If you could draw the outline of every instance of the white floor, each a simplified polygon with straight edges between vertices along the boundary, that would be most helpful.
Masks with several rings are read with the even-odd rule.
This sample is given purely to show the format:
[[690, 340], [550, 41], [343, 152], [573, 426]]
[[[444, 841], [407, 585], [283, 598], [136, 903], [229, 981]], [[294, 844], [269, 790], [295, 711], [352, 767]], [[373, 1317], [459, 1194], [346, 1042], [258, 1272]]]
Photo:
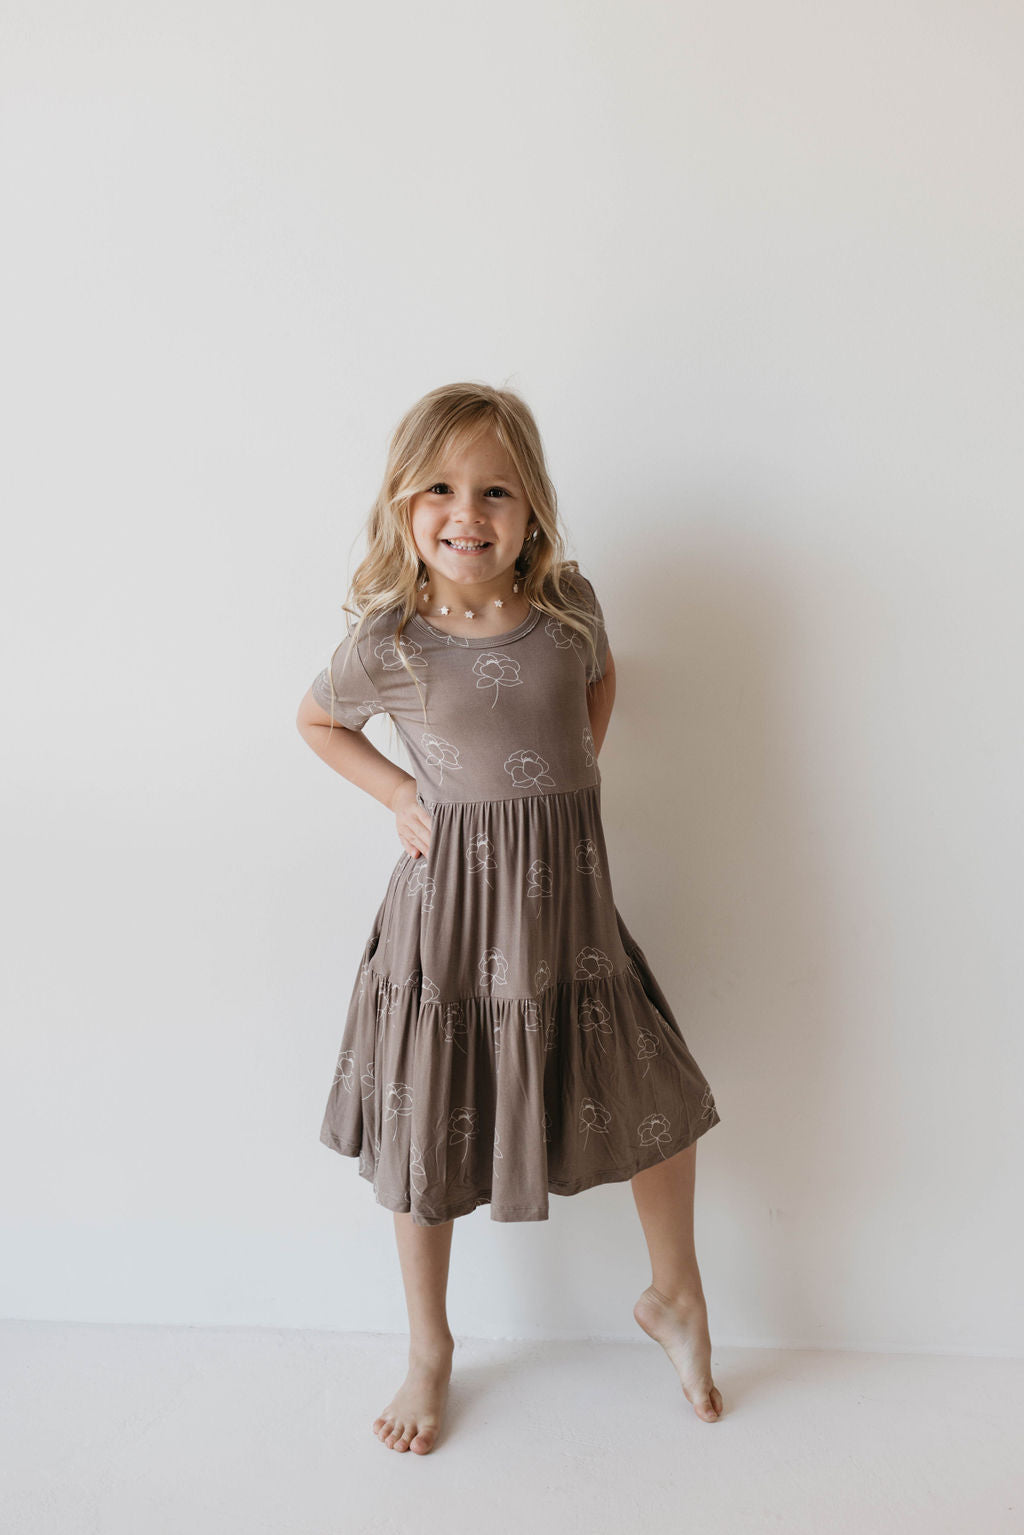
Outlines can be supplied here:
[[995, 1535], [1024, 1528], [1024, 1360], [721, 1348], [712, 1358], [726, 1413], [711, 1426], [696, 1419], [663, 1352], [653, 1342], [487, 1342], [458, 1338], [446, 1425], [432, 1455], [392, 1452], [376, 1441], [369, 1426], [405, 1373], [406, 1339], [387, 1335], [86, 1326], [11, 1322], [0, 1324], [0, 1529], [16, 1535], [355, 1535], [460, 1535], [464, 1533], [672, 1535], [677, 1531], [889, 1535]]

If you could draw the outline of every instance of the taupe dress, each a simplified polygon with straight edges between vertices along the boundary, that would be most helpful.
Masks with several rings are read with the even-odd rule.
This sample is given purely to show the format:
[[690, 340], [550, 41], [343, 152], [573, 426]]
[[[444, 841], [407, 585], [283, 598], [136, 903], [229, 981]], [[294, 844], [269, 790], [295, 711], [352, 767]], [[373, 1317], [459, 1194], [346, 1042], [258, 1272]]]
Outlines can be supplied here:
[[[425, 694], [427, 724], [416, 689], [395, 651], [396, 610], [366, 626], [353, 653], [352, 627], [332, 659], [335, 721], [359, 731], [373, 713], [388, 712], [410, 754], [421, 804], [432, 817], [429, 854], [399, 856], [365, 945], [320, 1135], [323, 1144], [358, 1161], [381, 1206], [433, 1226], [489, 1203], [492, 1220], [547, 1220], [549, 1192], [568, 1196], [598, 1184], [619, 1181], [685, 1148], [720, 1121], [712, 1093], [636, 940], [629, 933], [615, 905], [601, 818], [600, 775], [587, 711], [586, 688], [606, 667], [607, 641], [602, 610], [589, 580], [574, 577], [595, 621], [596, 668], [579, 633], [536, 609], [504, 635], [476, 638], [447, 635], [416, 614], [405, 630], [403, 648]], [[331, 712], [331, 688], [326, 667], [312, 683], [315, 699]]]

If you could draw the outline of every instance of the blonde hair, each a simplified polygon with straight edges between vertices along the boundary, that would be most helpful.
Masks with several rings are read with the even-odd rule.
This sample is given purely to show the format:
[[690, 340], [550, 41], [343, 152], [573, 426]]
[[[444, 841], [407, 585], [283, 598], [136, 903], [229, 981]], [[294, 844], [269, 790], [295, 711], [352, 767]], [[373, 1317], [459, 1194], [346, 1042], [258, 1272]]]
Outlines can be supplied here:
[[[556, 493], [547, 471], [540, 433], [530, 408], [516, 393], [473, 382], [458, 382], [431, 390], [405, 413], [391, 437], [382, 485], [365, 524], [368, 548], [351, 581], [343, 610], [357, 618], [348, 636], [354, 651], [364, 626], [391, 609], [399, 610], [393, 638], [397, 655], [413, 679], [423, 704], [421, 686], [406, 658], [402, 640], [406, 626], [417, 610], [417, 592], [428, 572], [412, 538], [410, 510], [412, 497], [435, 484], [445, 459], [491, 429], [506, 450], [522, 482], [537, 527], [515, 563], [519, 587], [531, 604], [582, 634], [596, 663], [594, 620], [569, 578], [580, 572], [577, 561], [566, 558], [564, 541], [558, 519]], [[335, 699], [332, 656], [328, 672], [331, 688], [333, 726]]]

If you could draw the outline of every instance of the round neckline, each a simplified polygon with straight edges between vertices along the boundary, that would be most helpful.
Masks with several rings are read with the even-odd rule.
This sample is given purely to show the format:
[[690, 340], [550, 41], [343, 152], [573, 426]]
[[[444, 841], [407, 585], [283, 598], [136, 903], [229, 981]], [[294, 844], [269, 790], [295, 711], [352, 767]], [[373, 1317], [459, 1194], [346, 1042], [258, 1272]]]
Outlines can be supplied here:
[[534, 605], [529, 615], [517, 627], [502, 633], [488, 635], [482, 638], [452, 634], [435, 628], [418, 611], [412, 615], [410, 622], [419, 626], [434, 637], [453, 642], [463, 647], [475, 648], [496, 647], [510, 642], [523, 636], [533, 628], [539, 620], [542, 610]]

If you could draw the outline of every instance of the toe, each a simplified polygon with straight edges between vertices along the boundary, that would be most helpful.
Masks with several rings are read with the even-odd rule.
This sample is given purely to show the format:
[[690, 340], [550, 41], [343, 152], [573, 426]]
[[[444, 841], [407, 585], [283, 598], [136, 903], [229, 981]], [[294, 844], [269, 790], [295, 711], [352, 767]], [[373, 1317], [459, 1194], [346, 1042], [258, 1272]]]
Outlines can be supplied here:
[[433, 1447], [435, 1438], [438, 1431], [436, 1427], [428, 1426], [419, 1430], [415, 1437], [410, 1444], [410, 1448], [417, 1453], [428, 1453]]

